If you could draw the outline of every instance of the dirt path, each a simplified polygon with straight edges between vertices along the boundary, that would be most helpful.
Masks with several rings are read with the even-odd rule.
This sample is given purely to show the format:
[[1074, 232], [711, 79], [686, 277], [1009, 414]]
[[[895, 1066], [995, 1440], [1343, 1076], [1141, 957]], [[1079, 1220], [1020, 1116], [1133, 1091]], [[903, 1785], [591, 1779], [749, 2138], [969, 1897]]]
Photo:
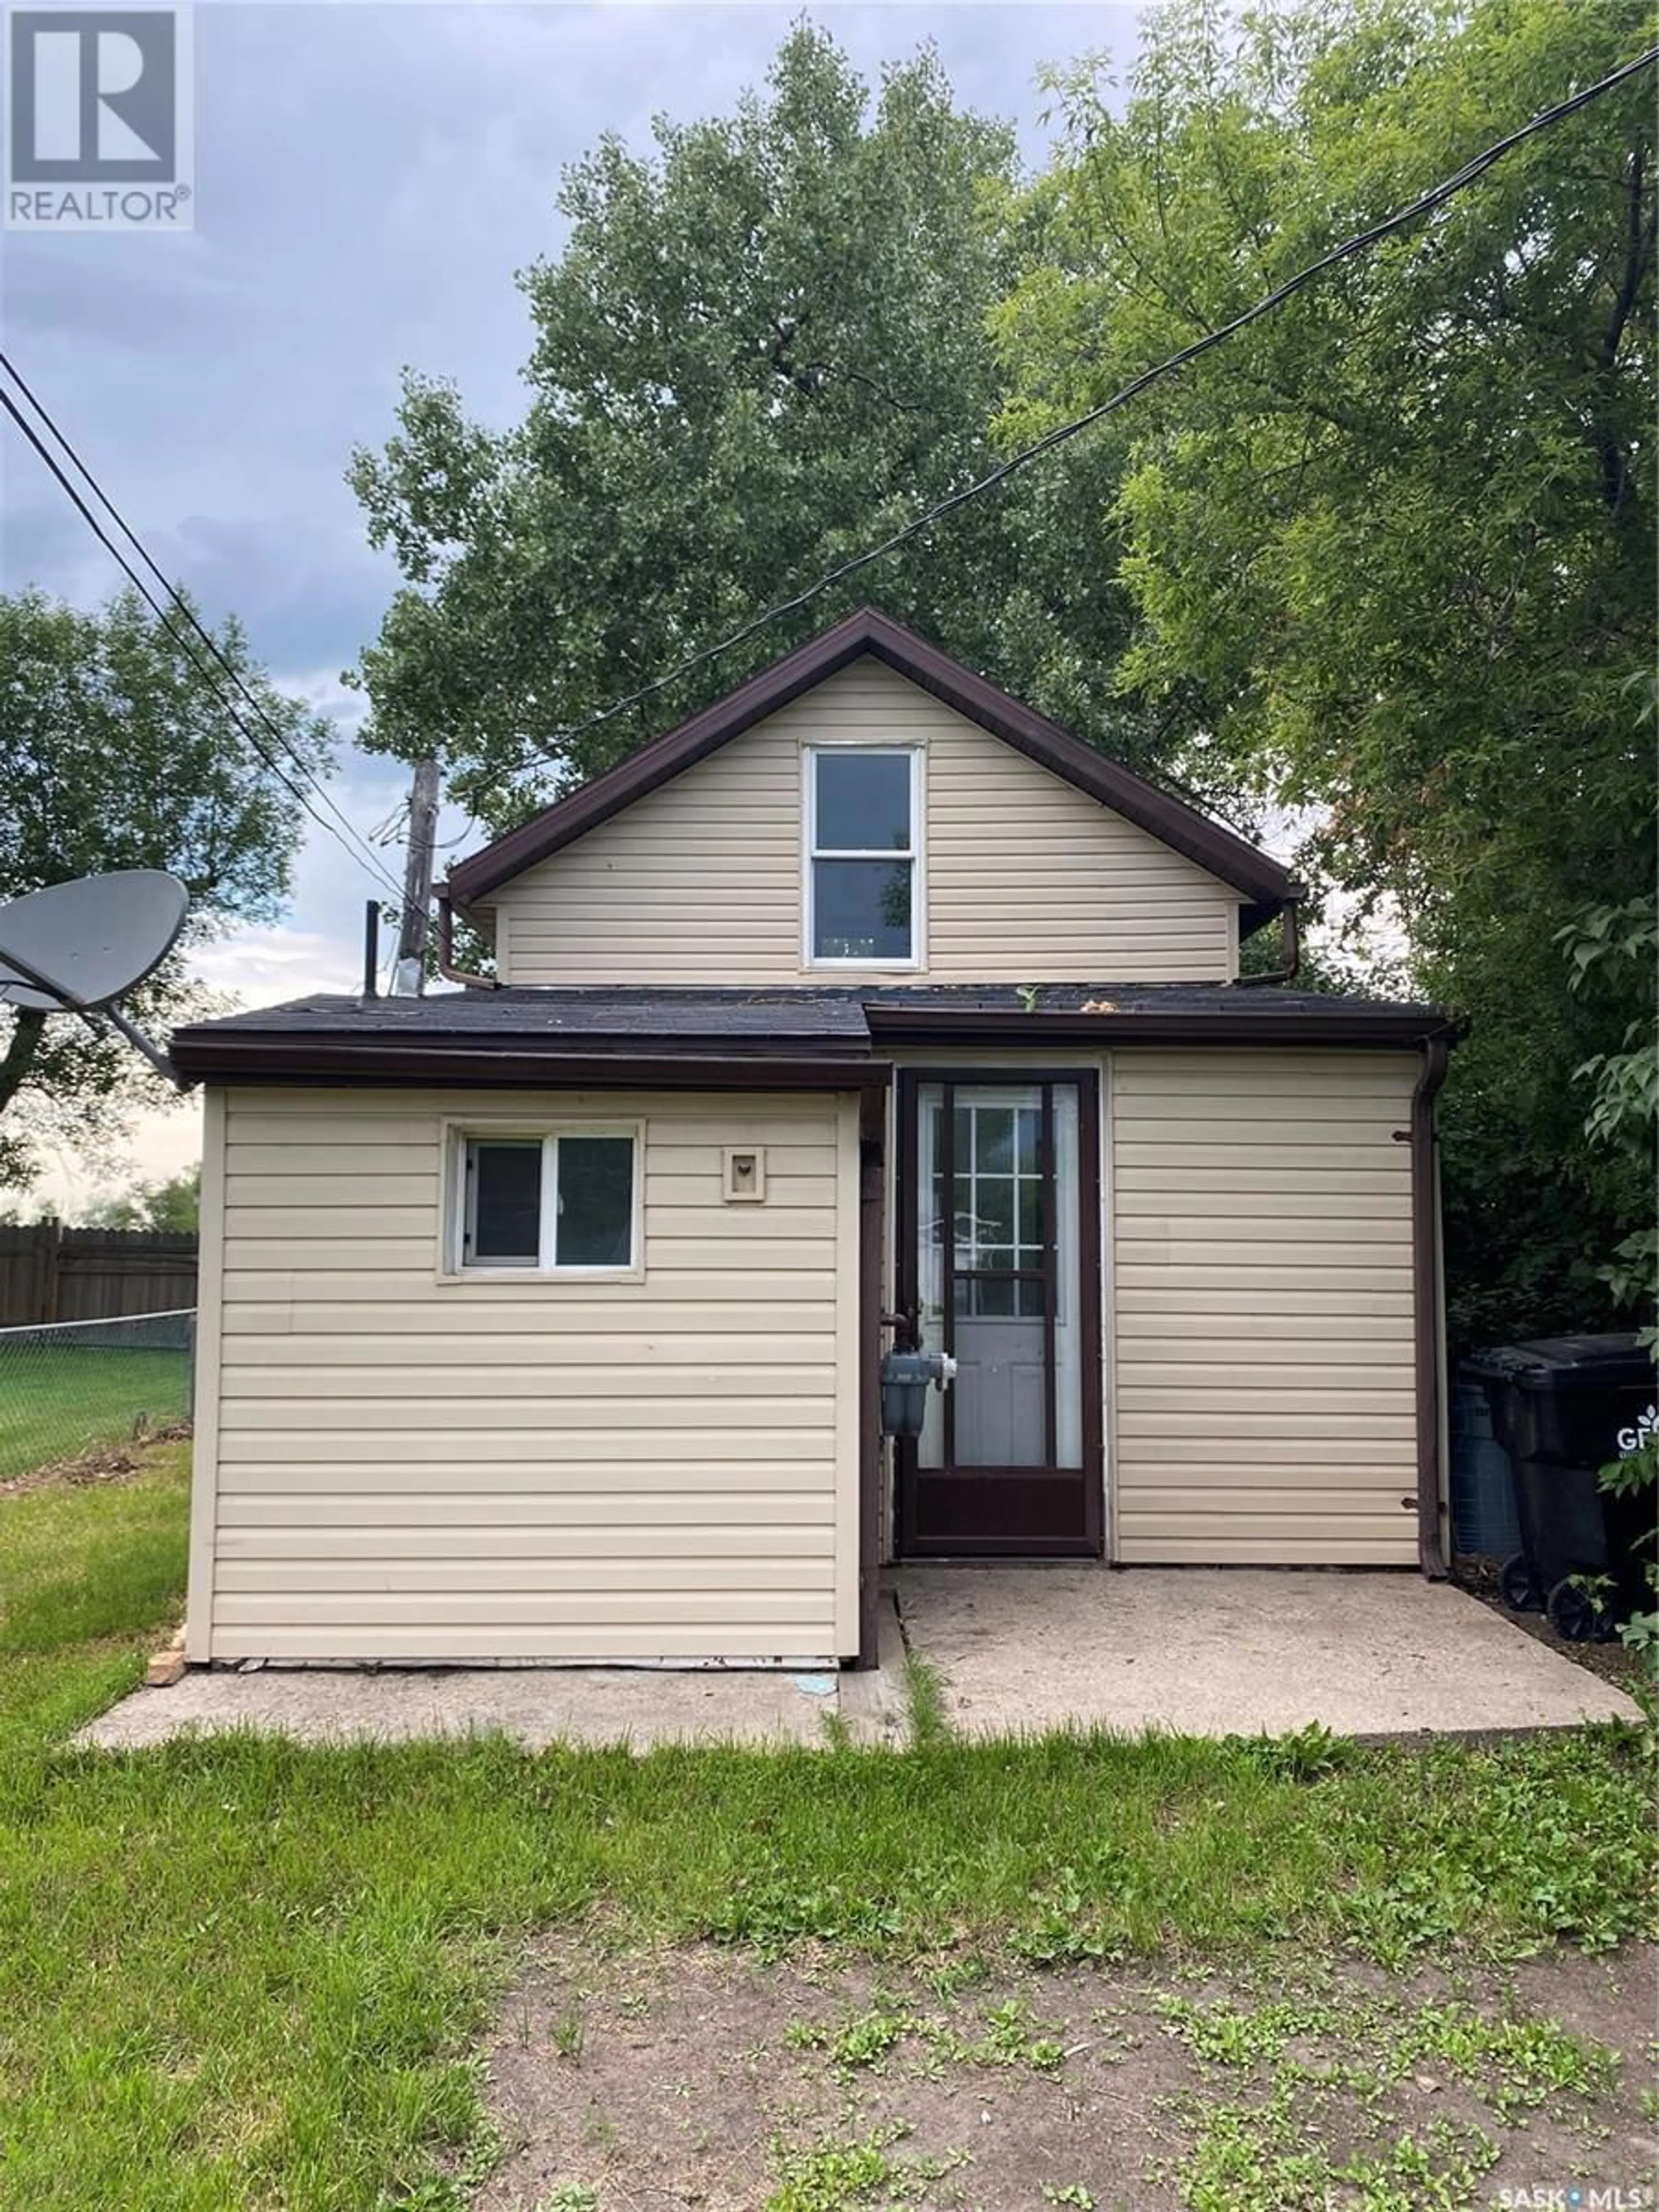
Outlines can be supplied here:
[[[491, 2103], [504, 2147], [479, 2212], [820, 2212], [890, 2206], [994, 2212], [1065, 2205], [1092, 2212], [1392, 2212], [1526, 2202], [1525, 2191], [1644, 2187], [1659, 2168], [1652, 2038], [1659, 1998], [1659, 1954], [1632, 1952], [1606, 1962], [1565, 1954], [1516, 1968], [1391, 1978], [1354, 1966], [1324, 1972], [1279, 1964], [1228, 1980], [1105, 1966], [1021, 1974], [960, 1966], [930, 1978], [830, 1962], [769, 1965], [708, 1948], [611, 1955], [565, 1943], [548, 1946], [507, 2007], [489, 2058]], [[1656, 2200], [1632, 2192], [1620, 2212]]]

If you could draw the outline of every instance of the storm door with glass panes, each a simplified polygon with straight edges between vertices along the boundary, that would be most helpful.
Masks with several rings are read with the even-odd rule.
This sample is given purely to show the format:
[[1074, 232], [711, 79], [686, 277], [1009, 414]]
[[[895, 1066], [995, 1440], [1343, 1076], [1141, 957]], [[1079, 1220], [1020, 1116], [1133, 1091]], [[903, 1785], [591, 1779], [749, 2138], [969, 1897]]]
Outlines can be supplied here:
[[910, 1075], [901, 1095], [905, 1160], [900, 1306], [918, 1314], [924, 1344], [955, 1356], [957, 1376], [944, 1392], [930, 1391], [923, 1433], [897, 1449], [896, 1545], [903, 1556], [1089, 1554], [1101, 1550], [1103, 1521], [1095, 1078], [1082, 1073], [998, 1081]]

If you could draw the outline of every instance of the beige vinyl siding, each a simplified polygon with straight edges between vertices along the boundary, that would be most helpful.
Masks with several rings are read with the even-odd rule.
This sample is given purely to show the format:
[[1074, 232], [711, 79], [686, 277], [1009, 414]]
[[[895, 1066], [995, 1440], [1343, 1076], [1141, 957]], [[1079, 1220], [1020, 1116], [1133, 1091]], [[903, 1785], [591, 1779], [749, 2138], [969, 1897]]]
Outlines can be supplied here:
[[1239, 896], [1169, 847], [1091, 799], [873, 659], [866, 657], [494, 894], [499, 972], [513, 985], [787, 983], [902, 974], [803, 965], [802, 750], [836, 741], [925, 748], [925, 976], [942, 981], [1202, 981], [1236, 974]]
[[1418, 1062], [1411, 1054], [1312, 1050], [1121, 1053], [1113, 1057], [1109, 1089], [1115, 1555], [1125, 1563], [1409, 1565], [1416, 1553], [1414, 1392], [1410, 1147], [1394, 1134], [1407, 1130]]
[[[237, 1088], [223, 1100], [223, 1164], [208, 1179], [222, 1194], [222, 1275], [204, 1249], [204, 1280], [219, 1284], [218, 1381], [206, 1413], [216, 1438], [201, 1467], [191, 1645], [195, 1656], [403, 1660], [732, 1658], [848, 1656], [857, 1649], [857, 1316], [858, 1146], [856, 1100], [827, 1096], [387, 1092]], [[644, 1122], [644, 1280], [440, 1279], [445, 1120], [470, 1126], [590, 1121]], [[764, 1146], [768, 1196], [760, 1205], [722, 1201], [722, 1146]]]

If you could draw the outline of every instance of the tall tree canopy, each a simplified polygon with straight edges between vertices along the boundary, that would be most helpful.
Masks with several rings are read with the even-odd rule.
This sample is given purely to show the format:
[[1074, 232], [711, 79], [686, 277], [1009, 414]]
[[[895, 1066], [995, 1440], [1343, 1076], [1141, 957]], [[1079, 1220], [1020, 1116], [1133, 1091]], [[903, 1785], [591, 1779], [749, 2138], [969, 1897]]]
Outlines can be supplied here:
[[[1633, 962], [1575, 995], [1555, 933], [1583, 907], [1651, 894], [1652, 744], [1629, 687], [1652, 659], [1654, 83], [1647, 73], [1524, 145], [1428, 221], [1343, 266], [1110, 422], [1120, 478], [1113, 518], [1140, 621], [1119, 679], [1154, 692], [1198, 686], [1215, 746], [1258, 789], [1318, 811], [1309, 859], [1324, 878], [1393, 908], [1406, 927], [1414, 981], [1474, 1015], [1445, 1103], [1460, 1319], [1468, 1329], [1583, 1316], [1587, 1253], [1607, 1247], [1642, 1195], [1605, 1152], [1586, 1145], [1575, 1066], [1619, 1036], [1648, 982]], [[1606, 73], [1652, 41], [1652, 12], [1633, 1], [1333, 0], [1235, 14], [1186, 0], [1152, 19], [1121, 112], [1089, 71], [1065, 81], [1066, 143], [1022, 211], [1032, 262], [998, 321], [1014, 394], [1002, 430], [1013, 441], [1098, 401], [1130, 374], [1225, 320], [1346, 235], [1410, 200], [1521, 120]]]
[[970, 506], [887, 562], [522, 775], [516, 766], [566, 726], [615, 702], [995, 465], [988, 432], [1001, 392], [987, 318], [1012, 277], [998, 216], [1015, 179], [1012, 132], [957, 108], [932, 53], [889, 72], [875, 101], [829, 36], [802, 26], [781, 47], [765, 89], [726, 118], [655, 128], [655, 156], [640, 159], [612, 138], [568, 173], [559, 203], [571, 226], [565, 249], [522, 277], [536, 331], [526, 420], [501, 437], [471, 423], [453, 386], [409, 378], [395, 434], [380, 454], [359, 453], [353, 474], [375, 542], [393, 549], [407, 581], [363, 667], [374, 714], [368, 743], [407, 755], [439, 745], [453, 785], [495, 828], [515, 818], [558, 783], [600, 768], [868, 597], [1130, 759], [1149, 759], [1149, 725], [1110, 682], [1126, 616], [1102, 526], [1110, 486], [1086, 461]]
[[[10, 897], [73, 877], [137, 866], [169, 869], [187, 885], [192, 906], [180, 949], [125, 1003], [135, 1020], [163, 1030], [190, 998], [181, 951], [240, 920], [275, 920], [283, 909], [301, 828], [300, 808], [209, 688], [191, 656], [130, 592], [100, 611], [84, 612], [32, 592], [0, 599], [0, 896]], [[144, 1096], [147, 1079], [131, 1050], [64, 1016], [0, 1013], [0, 1183], [27, 1183], [37, 1168], [40, 1143], [52, 1138], [81, 1146], [107, 1138], [124, 1109]], [[320, 770], [332, 757], [329, 726], [276, 691], [250, 657], [240, 629], [232, 622], [216, 634], [218, 646], [309, 768]], [[269, 735], [264, 749], [282, 759]]]

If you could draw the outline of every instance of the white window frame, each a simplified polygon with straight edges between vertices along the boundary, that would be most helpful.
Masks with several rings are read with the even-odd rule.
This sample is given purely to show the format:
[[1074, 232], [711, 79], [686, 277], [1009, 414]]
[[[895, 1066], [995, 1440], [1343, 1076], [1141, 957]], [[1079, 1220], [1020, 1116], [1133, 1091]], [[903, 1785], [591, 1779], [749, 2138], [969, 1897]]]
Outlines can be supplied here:
[[[444, 1121], [442, 1132], [445, 1189], [437, 1277], [445, 1283], [561, 1283], [643, 1281], [645, 1275], [644, 1206], [645, 1124], [642, 1121], [586, 1120], [529, 1122], [465, 1119]], [[566, 1137], [626, 1138], [633, 1143], [629, 1258], [626, 1263], [611, 1266], [557, 1264], [557, 1145]], [[542, 1147], [542, 1198], [538, 1255], [534, 1263], [468, 1262], [465, 1257], [468, 1205], [467, 1152], [470, 1143], [539, 1142]]]
[[[926, 808], [926, 748], [907, 744], [860, 742], [812, 743], [802, 746], [802, 913], [801, 965], [803, 971], [916, 973], [925, 969], [927, 897], [925, 839]], [[906, 957], [832, 957], [816, 955], [816, 866], [819, 860], [908, 861], [912, 870], [911, 953]], [[908, 849], [818, 848], [817, 835], [817, 775], [819, 759], [837, 755], [908, 758], [909, 764], [910, 842]]]

